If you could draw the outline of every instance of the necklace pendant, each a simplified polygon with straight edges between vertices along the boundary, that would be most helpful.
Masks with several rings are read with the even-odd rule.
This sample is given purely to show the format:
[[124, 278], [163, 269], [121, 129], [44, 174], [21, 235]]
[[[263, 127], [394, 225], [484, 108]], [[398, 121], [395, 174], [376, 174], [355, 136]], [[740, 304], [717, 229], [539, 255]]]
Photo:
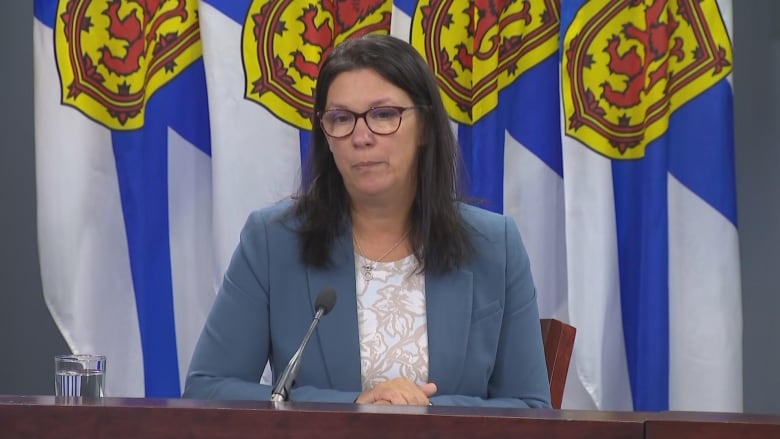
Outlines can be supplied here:
[[366, 264], [361, 267], [363, 272], [363, 276], [367, 282], [373, 279], [373, 273], [372, 275], [373, 266]]

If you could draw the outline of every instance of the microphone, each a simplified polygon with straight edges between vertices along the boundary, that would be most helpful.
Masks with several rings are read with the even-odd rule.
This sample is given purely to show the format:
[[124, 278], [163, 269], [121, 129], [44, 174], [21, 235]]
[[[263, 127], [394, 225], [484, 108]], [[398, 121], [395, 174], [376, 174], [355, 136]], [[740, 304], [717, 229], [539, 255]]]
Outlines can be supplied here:
[[274, 386], [270, 400], [276, 402], [287, 401], [289, 396], [289, 391], [291, 386], [297, 375], [301, 360], [302, 354], [321, 317], [328, 314], [334, 307], [336, 300], [336, 293], [334, 289], [329, 288], [320, 292], [315, 301], [315, 314], [312, 322], [299, 347], [292, 357], [281, 375]]

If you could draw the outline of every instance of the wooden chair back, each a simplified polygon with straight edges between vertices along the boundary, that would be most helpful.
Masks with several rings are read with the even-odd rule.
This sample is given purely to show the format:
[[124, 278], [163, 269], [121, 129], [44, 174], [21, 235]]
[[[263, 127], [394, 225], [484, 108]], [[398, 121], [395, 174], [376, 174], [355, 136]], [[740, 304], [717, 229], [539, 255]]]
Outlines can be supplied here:
[[573, 350], [576, 332], [576, 328], [561, 321], [556, 319], [541, 319], [540, 321], [550, 388], [552, 406], [557, 409], [561, 408], [564, 390], [570, 362]]

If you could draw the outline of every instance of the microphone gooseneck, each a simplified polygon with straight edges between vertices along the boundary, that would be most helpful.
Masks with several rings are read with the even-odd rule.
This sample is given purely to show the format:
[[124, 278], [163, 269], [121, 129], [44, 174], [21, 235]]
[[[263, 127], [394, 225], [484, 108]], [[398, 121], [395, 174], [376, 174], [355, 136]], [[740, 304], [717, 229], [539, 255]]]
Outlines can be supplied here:
[[270, 400], [276, 402], [287, 401], [289, 397], [289, 391], [291, 386], [297, 375], [303, 352], [321, 317], [328, 314], [334, 307], [336, 300], [336, 293], [334, 289], [329, 288], [320, 292], [317, 297], [315, 303], [315, 314], [312, 322], [300, 345], [289, 361], [286, 367], [273, 388]]

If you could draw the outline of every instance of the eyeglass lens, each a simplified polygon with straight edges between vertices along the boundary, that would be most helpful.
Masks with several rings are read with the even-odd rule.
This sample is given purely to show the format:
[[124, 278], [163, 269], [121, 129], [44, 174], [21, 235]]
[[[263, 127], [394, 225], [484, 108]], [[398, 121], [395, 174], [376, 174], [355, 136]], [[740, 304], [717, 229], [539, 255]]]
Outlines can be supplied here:
[[349, 135], [353, 132], [359, 118], [363, 118], [367, 126], [373, 133], [382, 135], [394, 133], [400, 127], [402, 112], [409, 108], [397, 107], [376, 107], [370, 109], [363, 113], [357, 113], [343, 109], [326, 111], [321, 115], [322, 128], [330, 137], [345, 137]]

